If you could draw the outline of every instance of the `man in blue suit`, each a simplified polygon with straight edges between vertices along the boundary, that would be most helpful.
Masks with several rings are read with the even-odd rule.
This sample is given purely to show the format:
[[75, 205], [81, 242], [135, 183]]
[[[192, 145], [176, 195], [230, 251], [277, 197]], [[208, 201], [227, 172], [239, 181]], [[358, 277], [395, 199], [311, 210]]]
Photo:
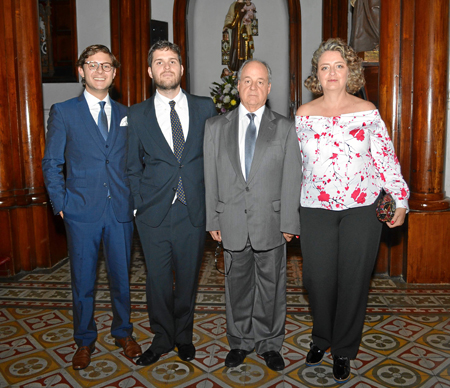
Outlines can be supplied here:
[[81, 96], [53, 105], [50, 112], [45, 153], [42, 163], [45, 182], [54, 213], [60, 215], [64, 220], [67, 235], [72, 281], [74, 338], [78, 348], [72, 361], [73, 369], [84, 369], [89, 365], [97, 336], [97, 331], [94, 319], [94, 288], [99, 247], [102, 240], [109, 278], [113, 315], [111, 333], [117, 346], [122, 347], [126, 356], [130, 358], [139, 357], [142, 353], [140, 347], [131, 336], [133, 329], [130, 319], [130, 301], [129, 274], [133, 224], [132, 199], [126, 173], [127, 108], [111, 99], [108, 92], [120, 64], [108, 48], [102, 45], [93, 45], [86, 48], [80, 56], [77, 64], [85, 90]]
[[193, 96], [180, 89], [180, 84], [183, 71], [179, 46], [166, 41], [159, 41], [152, 46], [148, 55], [149, 74], [156, 86], [156, 93], [151, 98], [130, 108], [128, 136], [128, 173], [136, 212], [136, 222], [147, 264], [147, 305], [151, 328], [155, 335], [151, 345], [137, 361], [137, 365], [149, 365], [157, 362], [161, 355], [170, 351], [176, 346], [180, 359], [191, 362], [195, 356], [195, 348], [192, 342], [195, 298], [198, 278], [205, 240], [205, 196], [203, 158], [203, 143], [205, 119], [217, 114], [211, 98]]

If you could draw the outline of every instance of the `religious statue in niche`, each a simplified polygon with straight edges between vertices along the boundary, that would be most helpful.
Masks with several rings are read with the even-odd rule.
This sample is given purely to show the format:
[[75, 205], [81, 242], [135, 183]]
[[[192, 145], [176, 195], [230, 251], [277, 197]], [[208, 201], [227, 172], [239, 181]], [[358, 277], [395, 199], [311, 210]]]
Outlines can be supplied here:
[[236, 0], [230, 6], [224, 22], [222, 42], [222, 65], [227, 65], [232, 72], [236, 72], [244, 61], [253, 57], [254, 45], [253, 36], [258, 36], [258, 23], [255, 17], [256, 7], [252, 1], [248, 0]]
[[353, 13], [351, 38], [350, 45], [354, 48], [356, 52], [364, 52], [364, 61], [377, 62], [378, 60], [378, 51], [380, 35], [380, 6], [381, 0], [351, 0], [351, 4], [354, 8]]

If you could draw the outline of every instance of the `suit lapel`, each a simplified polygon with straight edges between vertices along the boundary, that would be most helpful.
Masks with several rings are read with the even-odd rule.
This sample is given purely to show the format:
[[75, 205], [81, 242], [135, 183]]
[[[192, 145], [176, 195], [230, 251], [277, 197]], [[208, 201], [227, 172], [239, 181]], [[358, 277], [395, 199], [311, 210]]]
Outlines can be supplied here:
[[269, 143], [272, 139], [275, 134], [276, 125], [273, 122], [274, 117], [271, 111], [266, 107], [263, 114], [261, 121], [257, 139], [256, 141], [254, 154], [250, 171], [249, 176], [247, 182], [251, 181], [255, 175], [263, 159], [267, 149]]
[[107, 148], [105, 146], [105, 141], [103, 137], [100, 132], [100, 131], [93, 118], [86, 100], [83, 94], [81, 94], [78, 99], [77, 106], [80, 116], [89, 134], [93, 139], [95, 143], [100, 148], [103, 153], [106, 153]]
[[164, 152], [172, 157], [176, 160], [176, 156], [174, 154], [162, 132], [157, 120], [156, 115], [154, 103], [155, 96], [148, 99], [148, 106], [144, 113], [148, 120], [150, 124], [144, 126], [145, 129], [142, 134], [144, 138], [148, 136], [153, 139], [154, 143], [156, 143]]
[[184, 149], [182, 155], [181, 160], [183, 160], [188, 153], [191, 147], [194, 142], [198, 132], [197, 127], [198, 129], [199, 115], [198, 106], [189, 94], [185, 93], [183, 89], [183, 91], [186, 96], [188, 102], [189, 118], [189, 128], [188, 135], [185, 141]]
[[238, 108], [227, 114], [228, 122], [223, 129], [226, 144], [225, 145], [231, 163], [236, 174], [241, 180], [244, 185], [245, 183], [245, 179], [243, 175], [240, 161], [239, 150], [239, 143], [238, 139], [239, 135], [239, 110]]

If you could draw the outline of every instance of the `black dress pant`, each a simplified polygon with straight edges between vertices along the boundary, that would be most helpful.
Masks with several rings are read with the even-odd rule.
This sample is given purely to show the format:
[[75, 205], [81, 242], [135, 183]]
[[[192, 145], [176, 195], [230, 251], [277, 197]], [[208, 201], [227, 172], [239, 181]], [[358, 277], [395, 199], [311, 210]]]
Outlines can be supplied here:
[[193, 226], [190, 220], [187, 207], [176, 200], [159, 227], [151, 227], [137, 216], [136, 223], [144, 253], [147, 270], [147, 282], [146, 286], [147, 306], [151, 329], [155, 334], [150, 348], [154, 353], [162, 354], [172, 350], [175, 345], [188, 344], [192, 342], [194, 311], [199, 271], [203, 254], [206, 233], [205, 226], [199, 227]]
[[301, 244], [303, 259], [303, 273], [304, 285], [308, 292], [313, 318], [313, 328], [312, 335], [313, 341], [320, 349], [325, 350], [331, 347], [332, 354], [338, 356], [346, 356], [352, 359], [356, 358], [361, 340], [371, 276], [376, 260], [382, 227], [382, 223], [376, 218], [375, 210], [376, 204], [339, 211], [300, 207], [301, 224]]

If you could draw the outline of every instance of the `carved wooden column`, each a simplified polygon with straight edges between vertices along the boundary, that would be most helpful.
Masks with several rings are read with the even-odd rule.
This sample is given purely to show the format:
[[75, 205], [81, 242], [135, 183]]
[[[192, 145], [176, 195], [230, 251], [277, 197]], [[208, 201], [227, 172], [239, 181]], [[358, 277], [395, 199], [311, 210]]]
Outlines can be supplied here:
[[411, 138], [411, 164], [410, 187], [411, 191], [410, 206], [412, 210], [409, 216], [408, 231], [408, 257], [407, 278], [408, 282], [423, 283], [448, 283], [450, 279], [450, 261], [447, 256], [450, 249], [450, 200], [446, 198], [443, 186], [446, 130], [448, 65], [449, 4], [448, 0], [415, 0], [415, 22], [414, 45], [414, 61], [413, 100], [413, 128]]
[[[0, 54], [3, 59], [0, 63], [0, 84], [4, 87], [0, 96], [0, 169], [0, 240], [0, 257], [11, 257], [10, 269], [14, 274], [22, 270], [28, 271], [38, 267], [50, 267], [60, 259], [61, 245], [54, 251], [50, 246], [50, 236], [57, 234], [47, 206], [47, 200], [41, 167], [45, 139], [43, 117], [42, 89], [40, 67], [38, 24], [38, 2], [30, 2], [26, 0], [3, 0], [0, 4], [0, 27], [2, 39], [0, 39]], [[64, 238], [62, 243], [63, 257], [65, 256]]]
[[125, 105], [130, 106], [136, 103], [142, 102], [150, 96], [150, 91], [151, 81], [147, 71], [148, 66], [147, 61], [147, 56], [150, 45], [150, 19], [151, 9], [150, 0], [110, 0], [111, 18], [111, 50], [121, 63], [121, 67], [117, 73], [115, 80], [114, 89], [119, 94], [112, 96]]
[[448, 48], [449, 18], [449, 0], [416, 0], [414, 74], [414, 111], [413, 115], [414, 129], [412, 137], [411, 184], [411, 194], [410, 205], [412, 209], [429, 211], [438, 210], [446, 210], [450, 208], [450, 203], [443, 190], [446, 120], [446, 110], [448, 75], [447, 67], [449, 56]]

